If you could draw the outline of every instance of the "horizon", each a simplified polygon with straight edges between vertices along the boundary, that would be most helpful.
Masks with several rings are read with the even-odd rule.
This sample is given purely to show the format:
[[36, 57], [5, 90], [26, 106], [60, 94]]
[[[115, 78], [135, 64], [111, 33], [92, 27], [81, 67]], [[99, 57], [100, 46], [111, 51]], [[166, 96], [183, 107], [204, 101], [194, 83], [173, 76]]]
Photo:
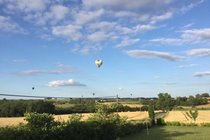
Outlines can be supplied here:
[[[131, 1], [127, 0], [100, 0], [93, 0], [90, 2], [87, 0], [71, 0], [67, 1], [63, 0], [59, 1], [55, 0], [18, 0], [14, 1], [10, 0], [0, 0], [0, 89], [0, 93], [13, 93], [22, 94], [30, 96], [71, 97], [93, 97], [92, 92], [97, 97], [109, 96], [130, 97], [131, 93], [133, 98], [138, 97], [157, 97], [157, 93], [169, 93], [172, 97], [193, 95], [205, 93], [210, 93], [210, 19], [209, 15], [210, 1], [204, 0], [183, 1], [167, 0], [135, 0]], [[102, 59], [103, 63], [99, 69], [95, 64], [96, 59]], [[0, 95], [0, 99], [5, 98]]]

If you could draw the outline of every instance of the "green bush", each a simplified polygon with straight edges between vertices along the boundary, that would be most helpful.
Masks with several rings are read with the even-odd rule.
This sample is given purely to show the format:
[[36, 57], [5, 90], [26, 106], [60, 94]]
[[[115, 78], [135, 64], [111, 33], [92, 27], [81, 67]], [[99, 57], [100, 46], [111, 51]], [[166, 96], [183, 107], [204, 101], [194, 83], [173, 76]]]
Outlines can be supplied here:
[[204, 127], [210, 127], [210, 123], [201, 123], [200, 125]]
[[166, 124], [163, 118], [159, 118], [156, 120], [156, 124], [159, 126], [161, 126], [166, 125]]
[[183, 123], [176, 121], [172, 121], [174, 122], [166, 122], [165, 124], [168, 126], [198, 126], [198, 124], [194, 123]]
[[27, 126], [29, 126], [29, 128], [36, 129], [40, 129], [44, 130], [52, 128], [51, 127], [56, 125], [56, 121], [55, 123], [53, 115], [46, 113], [41, 114], [34, 112], [36, 113], [26, 113], [25, 115], [25, 119], [27, 122]]
[[28, 123], [25, 125], [20, 125], [16, 127], [10, 127], [0, 128], [0, 139], [3, 140], [69, 140], [116, 140], [116, 138], [132, 134], [140, 131], [148, 126], [152, 125], [141, 122], [137, 122], [135, 123], [127, 121], [126, 118], [122, 118], [117, 114], [110, 113], [108, 108], [105, 106], [97, 106], [97, 113], [90, 120], [86, 121], [81, 121], [81, 115], [76, 114], [71, 116], [67, 122], [61, 123], [57, 123], [54, 119], [52, 115], [45, 113], [41, 114], [37, 113], [29, 113], [25, 114], [25, 119]]
[[165, 124], [168, 126], [181, 126], [181, 123], [177, 121], [172, 121], [174, 122], [166, 122]]

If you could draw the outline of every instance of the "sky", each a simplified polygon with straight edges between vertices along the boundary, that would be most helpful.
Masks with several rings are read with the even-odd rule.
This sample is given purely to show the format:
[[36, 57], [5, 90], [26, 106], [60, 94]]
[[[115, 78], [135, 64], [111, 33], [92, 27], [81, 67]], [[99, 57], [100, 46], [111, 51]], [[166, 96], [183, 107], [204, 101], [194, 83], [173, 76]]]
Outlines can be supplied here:
[[[209, 14], [210, 4], [209, 0], [129, 0], [0, 0], [0, 93], [32, 95], [45, 96], [86, 97], [92, 97], [94, 92], [96, 97], [116, 96], [127, 97], [156, 97], [158, 93], [168, 93], [175, 97], [193, 95], [210, 91], [210, 18]], [[100, 68], [96, 68], [95, 61], [97, 59], [103, 60], [103, 64]], [[35, 87], [34, 91], [31, 87]]]

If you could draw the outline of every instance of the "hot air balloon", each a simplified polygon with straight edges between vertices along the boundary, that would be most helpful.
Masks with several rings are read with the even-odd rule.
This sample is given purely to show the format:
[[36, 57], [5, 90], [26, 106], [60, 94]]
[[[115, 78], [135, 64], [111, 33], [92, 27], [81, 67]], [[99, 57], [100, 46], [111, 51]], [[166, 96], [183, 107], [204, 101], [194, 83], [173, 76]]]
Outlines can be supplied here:
[[96, 62], [95, 63], [98, 68], [100, 68], [100, 67], [103, 63], [103, 61], [99, 59], [98, 59], [94, 61]]
[[36, 87], [32, 87], [32, 90], [36, 89], [34, 88]]

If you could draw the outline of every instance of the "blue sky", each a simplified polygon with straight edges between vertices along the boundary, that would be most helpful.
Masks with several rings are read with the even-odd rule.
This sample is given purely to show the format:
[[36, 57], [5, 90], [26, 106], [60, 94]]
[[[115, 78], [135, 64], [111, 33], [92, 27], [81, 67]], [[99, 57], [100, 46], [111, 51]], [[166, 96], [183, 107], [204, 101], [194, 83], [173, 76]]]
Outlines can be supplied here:
[[[183, 1], [173, 0], [66, 0], [0, 0], [0, 92], [30, 95], [82, 97], [90, 97], [94, 91], [95, 96], [114, 96], [117, 94], [121, 97], [129, 97], [131, 93], [135, 97], [153, 97], [162, 92], [167, 92], [174, 96], [183, 96], [194, 95], [198, 93], [209, 92], [210, 88], [210, 18], [209, 13], [210, 5], [210, 1], [206, 0], [185, 0]], [[95, 59], [103, 59], [103, 65], [99, 69], [95, 65]], [[34, 86], [35, 90], [30, 89]]]

